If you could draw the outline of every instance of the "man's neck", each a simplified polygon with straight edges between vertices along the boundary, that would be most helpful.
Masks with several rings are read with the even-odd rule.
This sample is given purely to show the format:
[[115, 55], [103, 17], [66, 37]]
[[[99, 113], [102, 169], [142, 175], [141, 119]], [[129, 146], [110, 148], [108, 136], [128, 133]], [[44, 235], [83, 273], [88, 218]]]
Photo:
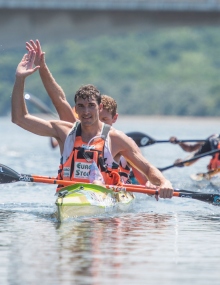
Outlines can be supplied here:
[[87, 143], [93, 138], [96, 136], [97, 136], [101, 135], [102, 127], [103, 123], [100, 121], [98, 121], [97, 124], [94, 124], [89, 126], [81, 125], [81, 132], [82, 130], [81, 134], [82, 140]]

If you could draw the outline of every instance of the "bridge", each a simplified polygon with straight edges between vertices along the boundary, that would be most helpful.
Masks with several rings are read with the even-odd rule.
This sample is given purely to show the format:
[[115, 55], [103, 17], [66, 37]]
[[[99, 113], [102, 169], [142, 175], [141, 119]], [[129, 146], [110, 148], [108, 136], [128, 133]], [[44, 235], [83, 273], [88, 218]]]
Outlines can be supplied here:
[[220, 0], [155, 0], [30, 0], [0, 0], [0, 8], [17, 9], [44, 9], [55, 10], [59, 9], [68, 10], [133, 10], [131, 11], [140, 10], [144, 10], [153, 11], [157, 10], [165, 11], [169, 10], [170, 11], [215, 11], [220, 10]]
[[0, 0], [0, 43], [4, 48], [12, 46], [23, 46], [25, 41], [38, 38], [43, 42], [49, 42], [71, 38], [94, 36], [109, 33], [116, 33], [130, 30], [134, 30], [143, 27], [150, 29], [156, 27], [182, 25], [220, 25], [220, 0], [120, 0], [30, 0]]

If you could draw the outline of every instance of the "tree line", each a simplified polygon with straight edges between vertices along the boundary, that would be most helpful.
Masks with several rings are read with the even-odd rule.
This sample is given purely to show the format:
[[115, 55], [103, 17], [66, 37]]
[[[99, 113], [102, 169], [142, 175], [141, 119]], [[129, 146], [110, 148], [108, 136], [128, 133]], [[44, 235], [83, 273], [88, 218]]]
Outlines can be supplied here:
[[[90, 83], [96, 85], [103, 94], [107, 94], [115, 98], [118, 104], [118, 110], [120, 114], [129, 115], [210, 116], [220, 116], [220, 85], [219, 81], [220, 67], [220, 32], [219, 27], [205, 26], [197, 27], [171, 27], [149, 30], [144, 28], [138, 31], [116, 35], [109, 35], [92, 38], [72, 39], [62, 42], [57, 45], [46, 43], [41, 43], [43, 49], [46, 53], [46, 61], [53, 75], [65, 91], [68, 101], [73, 105], [75, 92], [81, 85]], [[10, 49], [4, 50], [0, 48], [0, 94], [1, 98], [0, 111], [0, 116], [4, 116], [10, 113], [10, 102], [12, 89], [15, 76], [15, 70], [25, 50], [25, 48]], [[53, 108], [41, 82], [38, 72], [27, 79], [26, 91], [35, 95], [50, 107]], [[31, 112], [35, 111], [31, 105]]]

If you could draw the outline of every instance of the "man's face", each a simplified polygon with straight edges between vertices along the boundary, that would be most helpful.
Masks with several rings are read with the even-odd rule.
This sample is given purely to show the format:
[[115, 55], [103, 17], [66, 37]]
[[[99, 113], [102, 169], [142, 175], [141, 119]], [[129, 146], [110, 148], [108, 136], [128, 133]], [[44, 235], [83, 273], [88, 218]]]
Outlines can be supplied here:
[[100, 121], [105, 122], [103, 123], [111, 125], [116, 122], [118, 114], [117, 114], [113, 117], [112, 118], [112, 114], [107, 110], [103, 108], [102, 109], [101, 111], [100, 109], [99, 117]]
[[88, 99], [78, 98], [76, 103], [75, 106], [76, 113], [78, 114], [79, 119], [83, 125], [92, 125], [95, 121], [99, 120], [99, 113], [102, 109], [102, 104], [98, 105], [97, 101], [95, 99], [91, 98]]

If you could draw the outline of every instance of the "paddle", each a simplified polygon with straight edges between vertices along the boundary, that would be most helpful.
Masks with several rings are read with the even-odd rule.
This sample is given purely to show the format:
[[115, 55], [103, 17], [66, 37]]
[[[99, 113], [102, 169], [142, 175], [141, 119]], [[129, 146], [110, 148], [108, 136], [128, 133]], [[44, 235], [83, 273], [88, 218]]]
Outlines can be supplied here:
[[24, 98], [28, 101], [29, 101], [35, 105], [40, 111], [46, 114], [48, 114], [56, 118], [59, 117], [56, 114], [52, 112], [50, 108], [48, 108], [46, 104], [45, 104], [35, 96], [31, 94], [27, 93], [24, 96]]
[[179, 163], [177, 163], [167, 166], [168, 167], [158, 168], [161, 172], [162, 171], [175, 167], [179, 167], [184, 166], [185, 163], [193, 161], [206, 156], [215, 154], [216, 153], [220, 152], [220, 149], [216, 149], [218, 150], [213, 150], [200, 155], [198, 155], [192, 158], [185, 160], [184, 160]]
[[[48, 114], [54, 117], [54, 118], [58, 118], [58, 116], [54, 113], [52, 112], [50, 108], [46, 107], [48, 106], [46, 105], [40, 100], [32, 94], [28, 93], [27, 92], [24, 96], [24, 98], [28, 101], [32, 103], [42, 112], [46, 114]], [[57, 141], [53, 138], [50, 138], [51, 147], [54, 148], [56, 148], [58, 145]]]
[[[27, 93], [24, 96], [25, 99], [30, 102], [34, 105], [42, 112], [46, 114], [52, 115], [52, 116], [57, 118], [58, 116], [54, 113], [52, 112], [50, 108], [49, 108], [40, 100], [35, 96], [33, 94]], [[145, 135], [141, 133], [136, 132], [133, 132], [126, 134], [133, 139], [139, 147], [145, 146], [141, 144], [143, 143], [141, 139], [145, 140], [144, 139]], [[52, 148], [56, 148], [56, 147], [58, 144], [51, 137], [51, 144]]]
[[[66, 186], [74, 184], [79, 184], [81, 183], [70, 181], [58, 180], [53, 177], [42, 176], [26, 174], [20, 174], [14, 170], [0, 163], [0, 184], [17, 182], [21, 181], [26, 182], [34, 182], [52, 184], [60, 184]], [[196, 199], [205, 202], [211, 203], [215, 205], [220, 205], [220, 195], [217, 194], [201, 193], [194, 192], [192, 191], [175, 189], [173, 195], [174, 196], [179, 197]], [[158, 190], [152, 188], [148, 188], [143, 185], [132, 185], [127, 184], [122, 186], [110, 185], [105, 185], [106, 188], [115, 191], [125, 190], [130, 192], [134, 192], [147, 194], [152, 195], [158, 195]]]
[[[138, 147], [143, 147], [157, 143], [162, 143], [171, 142], [168, 140], [156, 140], [148, 135], [141, 132], [130, 132], [126, 135], [130, 137], [137, 143]], [[35, 96], [33, 94], [27, 93], [26, 93], [24, 97], [26, 100], [31, 102], [32, 103], [44, 113], [47, 114], [52, 115], [52, 116], [57, 118], [57, 115], [50, 110], [44, 103]], [[180, 142], [203, 142], [206, 140], [178, 140], [177, 143]], [[54, 149], [56, 146], [56, 144], [53, 145], [53, 140], [51, 144]]]
[[[133, 139], [139, 147], [143, 147], [151, 145], [157, 143], [162, 143], [171, 142], [168, 140], [156, 140], [151, 137], [148, 135], [141, 132], [130, 132], [126, 134]], [[195, 140], [179, 140], [175, 141], [178, 143], [185, 142], [205, 142], [205, 140], [197, 139], [198, 140], [194, 139]]]

